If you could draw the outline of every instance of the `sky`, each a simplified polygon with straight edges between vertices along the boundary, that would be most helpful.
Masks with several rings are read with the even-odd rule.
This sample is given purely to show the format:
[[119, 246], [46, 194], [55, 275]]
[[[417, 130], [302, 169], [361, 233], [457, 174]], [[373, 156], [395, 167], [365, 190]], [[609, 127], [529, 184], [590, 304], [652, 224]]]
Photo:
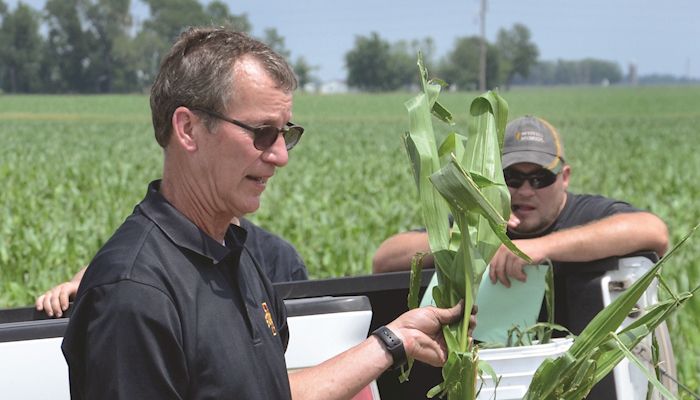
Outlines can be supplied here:
[[[577, 60], [589, 57], [617, 62], [625, 74], [631, 62], [637, 65], [638, 75], [663, 74], [700, 79], [700, 0], [488, 0], [486, 19], [486, 37], [489, 42], [495, 42], [498, 30], [520, 23], [528, 27], [540, 52], [539, 60], [554, 61], [559, 59]], [[343, 80], [346, 75], [344, 55], [353, 48], [357, 36], [366, 36], [376, 31], [382, 39], [392, 42], [433, 37], [437, 58], [450, 51], [458, 37], [480, 35], [479, 18], [480, 0], [448, 0], [431, 2], [424, 0], [355, 0], [343, 1], [321, 0], [225, 0], [233, 14], [247, 14], [255, 36], [262, 37], [264, 29], [274, 27], [284, 38], [293, 60], [302, 55], [308, 63], [317, 67], [315, 75], [323, 81]], [[137, 0], [132, 0], [133, 15], [138, 22], [148, 17], [148, 8]], [[43, 8], [44, 0], [21, 0], [37, 9]], [[4, 0], [13, 10], [18, 0]]]

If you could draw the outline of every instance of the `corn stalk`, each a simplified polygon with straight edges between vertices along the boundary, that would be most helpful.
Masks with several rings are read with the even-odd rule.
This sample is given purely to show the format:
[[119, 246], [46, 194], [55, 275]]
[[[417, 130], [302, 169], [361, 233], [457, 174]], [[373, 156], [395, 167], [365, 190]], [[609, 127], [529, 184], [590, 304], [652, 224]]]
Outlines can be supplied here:
[[[433, 297], [438, 307], [451, 307], [464, 299], [465, 314], [461, 322], [442, 328], [449, 352], [447, 361], [442, 371], [444, 381], [428, 392], [428, 397], [447, 395], [450, 400], [473, 400], [476, 396], [477, 375], [480, 369], [494, 373], [479, 362], [477, 351], [468, 337], [468, 325], [471, 308], [475, 301], [479, 284], [489, 262], [502, 243], [525, 259], [529, 259], [515, 247], [506, 235], [506, 223], [510, 213], [510, 196], [502, 175], [501, 156], [508, 106], [497, 93], [488, 92], [476, 98], [469, 107], [470, 119], [467, 136], [454, 132], [450, 133], [438, 148], [432, 124], [433, 116], [450, 125], [454, 125], [451, 113], [437, 101], [441, 88], [440, 82], [428, 80], [427, 73], [419, 53], [418, 63], [423, 91], [405, 104], [409, 115], [409, 130], [404, 136], [404, 143], [412, 166], [431, 249], [435, 261], [438, 284], [433, 290]], [[413, 290], [409, 297], [409, 304], [416, 305], [417, 292]], [[451, 229], [448, 217], [451, 213], [454, 219], [454, 225]], [[414, 273], [421, 263], [414, 262]]]

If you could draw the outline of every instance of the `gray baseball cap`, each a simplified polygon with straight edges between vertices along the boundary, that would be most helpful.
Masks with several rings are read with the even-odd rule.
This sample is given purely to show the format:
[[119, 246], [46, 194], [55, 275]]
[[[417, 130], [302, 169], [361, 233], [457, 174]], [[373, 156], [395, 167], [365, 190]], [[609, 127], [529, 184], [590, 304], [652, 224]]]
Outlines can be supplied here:
[[532, 116], [523, 116], [512, 121], [507, 125], [504, 140], [502, 163], [503, 169], [518, 163], [531, 163], [539, 165], [555, 173], [559, 172], [564, 164], [564, 152], [561, 140], [555, 128], [548, 122], [543, 119]]

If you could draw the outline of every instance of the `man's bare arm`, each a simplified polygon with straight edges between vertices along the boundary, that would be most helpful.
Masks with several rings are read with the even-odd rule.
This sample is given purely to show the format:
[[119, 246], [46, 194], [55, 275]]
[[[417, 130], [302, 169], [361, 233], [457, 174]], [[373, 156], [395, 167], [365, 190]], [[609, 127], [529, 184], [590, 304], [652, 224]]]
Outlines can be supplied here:
[[[376, 251], [372, 261], [373, 273], [379, 273], [409, 270], [413, 256], [418, 252], [429, 253], [430, 251], [427, 232], [415, 231], [410, 231], [397, 234], [390, 237], [381, 244]], [[434, 263], [432, 256], [426, 256], [423, 260], [423, 267], [428, 268], [433, 267]]]
[[[533, 263], [540, 263], [547, 259], [555, 261], [586, 262], [613, 256], [620, 256], [643, 250], [652, 250], [662, 257], [668, 246], [668, 231], [665, 223], [657, 216], [648, 212], [635, 212], [618, 214], [581, 226], [554, 232], [548, 235], [532, 239], [514, 240], [515, 244], [533, 259]], [[490, 277], [493, 282], [499, 279], [505, 286], [510, 286], [509, 277], [525, 281], [525, 275], [522, 270], [526, 262], [501, 246], [490, 264]]]
[[[338, 399], [348, 399], [375, 380], [392, 364], [393, 360], [381, 341], [374, 336], [370, 336], [365, 341], [345, 352], [317, 366], [289, 373], [292, 396], [293, 400]], [[442, 366], [447, 359], [447, 349], [441, 333], [441, 326], [457, 320], [462, 315], [463, 303], [449, 309], [441, 309], [433, 307], [423, 307], [409, 311], [387, 325], [403, 342], [406, 355], [434, 366]], [[475, 321], [473, 315], [469, 325], [474, 326]]]

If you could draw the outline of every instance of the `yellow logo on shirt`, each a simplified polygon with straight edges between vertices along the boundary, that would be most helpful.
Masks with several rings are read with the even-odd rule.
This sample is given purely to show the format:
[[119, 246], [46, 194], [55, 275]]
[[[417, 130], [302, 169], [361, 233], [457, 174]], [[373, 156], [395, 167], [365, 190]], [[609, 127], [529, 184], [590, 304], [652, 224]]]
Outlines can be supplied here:
[[266, 302], [264, 302], [261, 304], [265, 315], [264, 316], [268, 327], [271, 331], [274, 337], [275, 336], [277, 335], [277, 330]]

